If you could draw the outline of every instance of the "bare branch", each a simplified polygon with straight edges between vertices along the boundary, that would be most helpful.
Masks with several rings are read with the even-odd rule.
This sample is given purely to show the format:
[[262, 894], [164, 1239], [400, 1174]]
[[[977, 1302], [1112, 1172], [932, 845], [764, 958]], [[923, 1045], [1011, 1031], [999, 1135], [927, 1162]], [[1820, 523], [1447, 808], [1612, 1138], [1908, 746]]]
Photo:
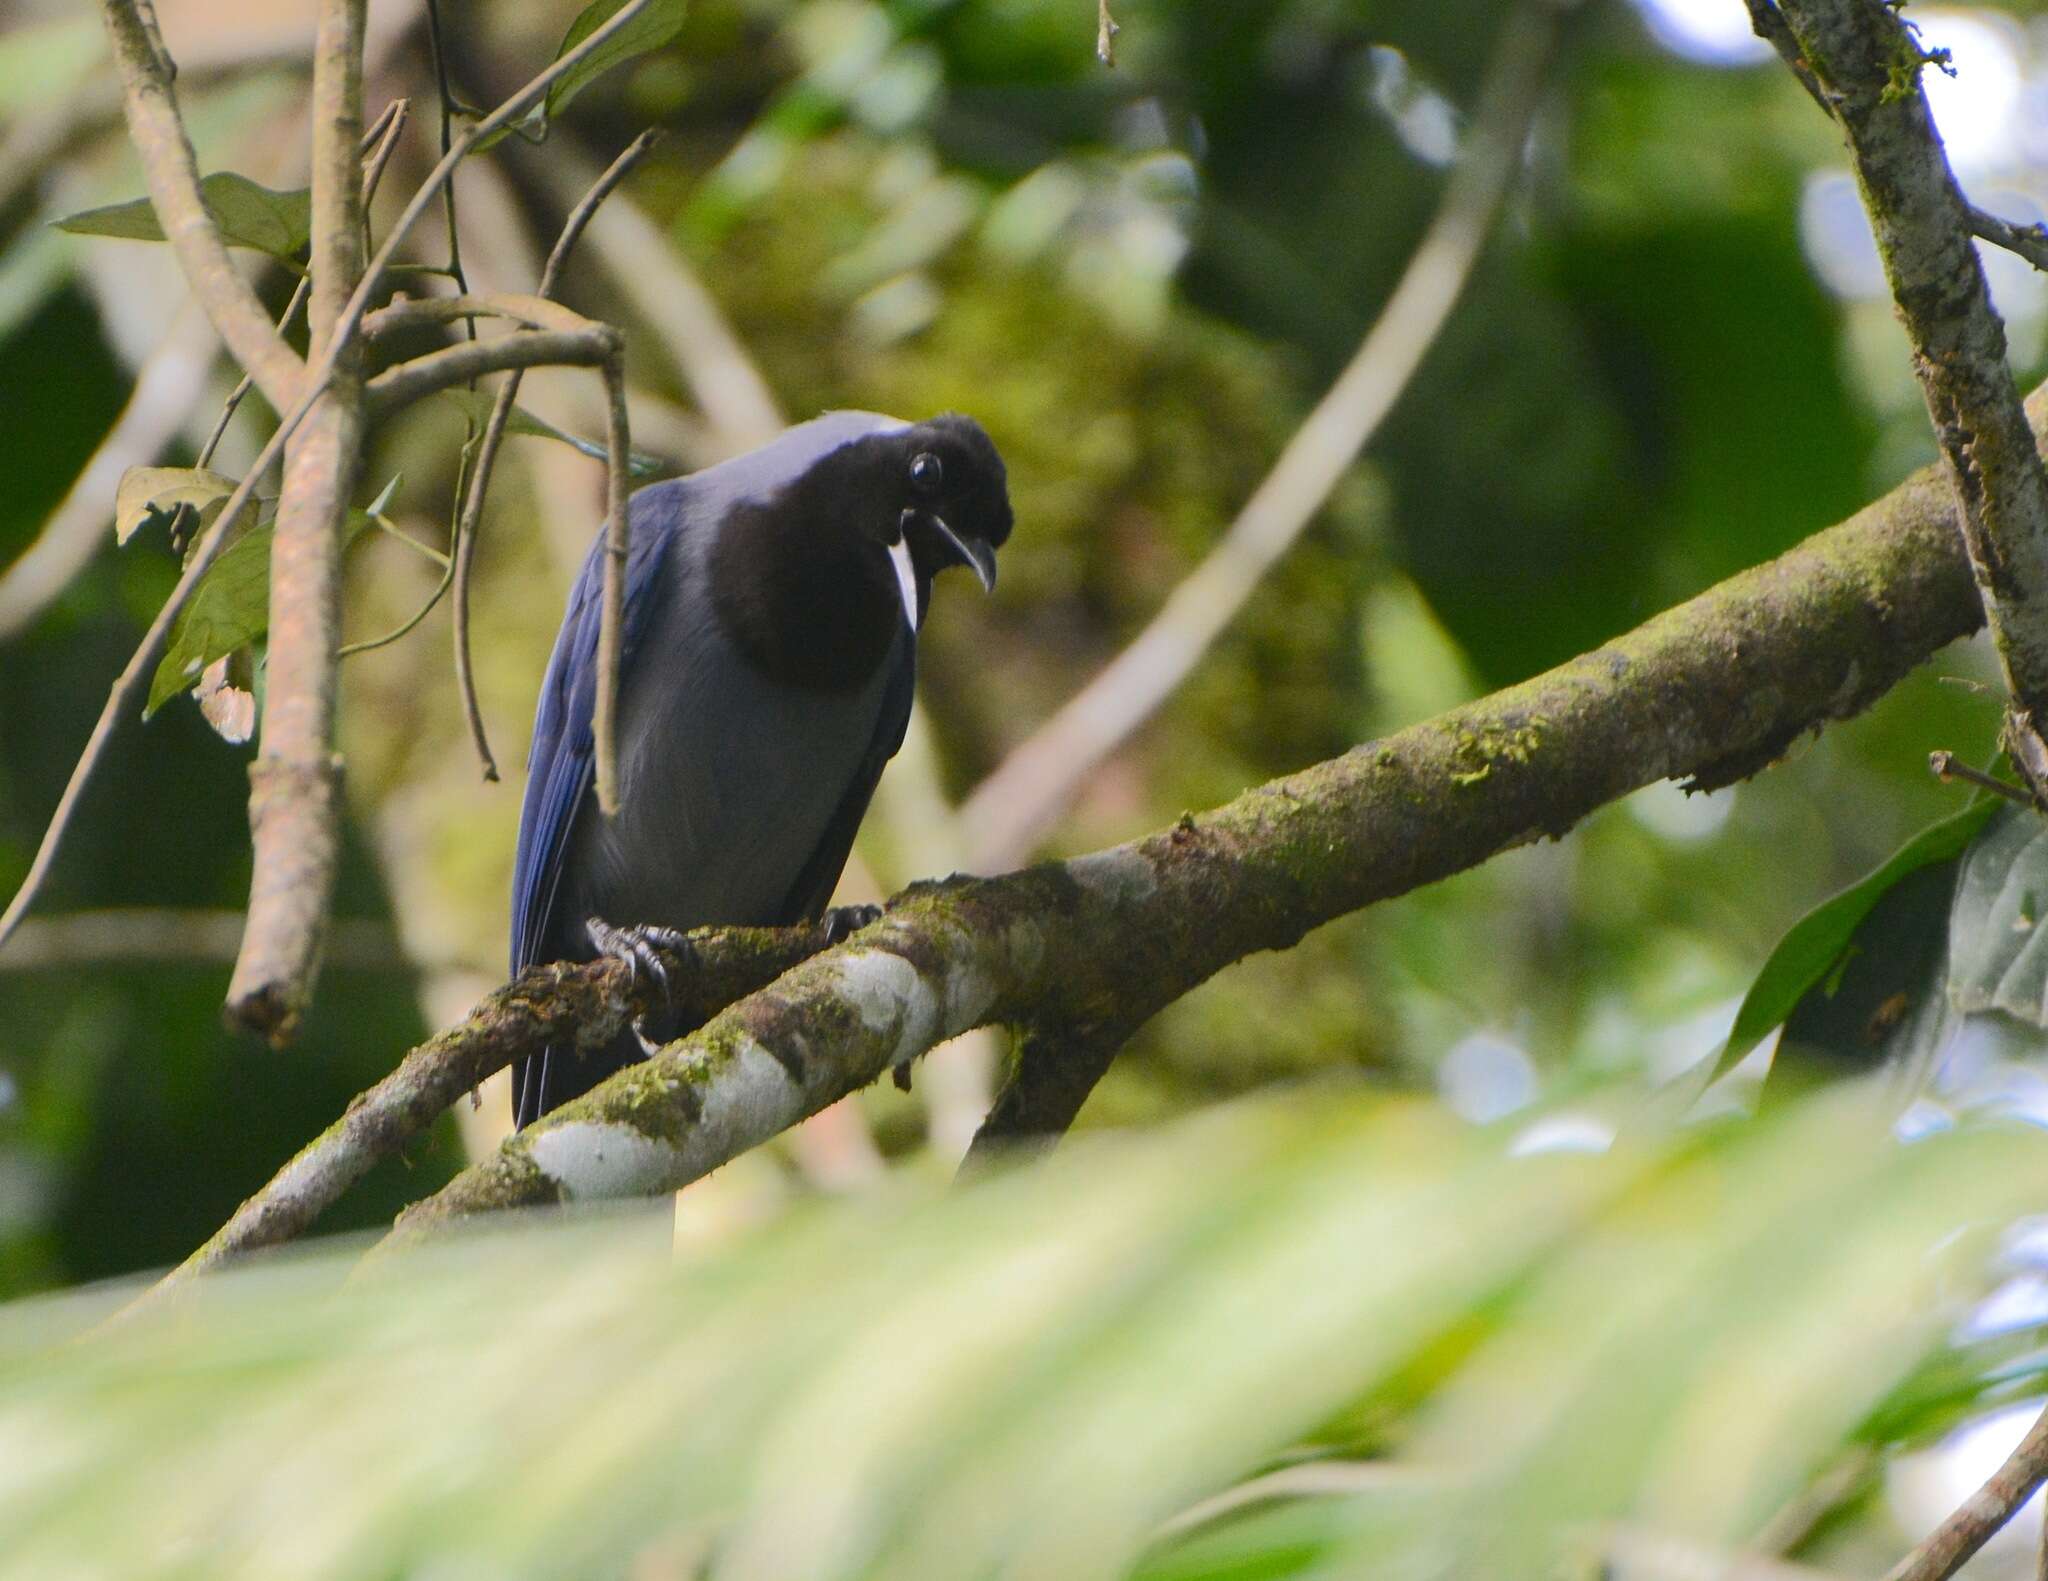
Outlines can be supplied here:
[[306, 369], [276, 330], [252, 287], [236, 268], [201, 197], [196, 161], [175, 100], [168, 64], [133, 0], [103, 0], [103, 13], [123, 87], [123, 101], [131, 141], [141, 160], [152, 204], [195, 297], [228, 348], [277, 410], [287, 409], [302, 390]]
[[[521, 383], [523, 370], [513, 370], [499, 389], [472, 464], [455, 534], [453, 619], [456, 674], [471, 738], [480, 758], [485, 781], [496, 781], [499, 777], [476, 696], [470, 649], [469, 590], [476, 544], [495, 463]], [[635, 139], [591, 185], [569, 214], [546, 263], [536, 293], [542, 299], [553, 299], [569, 256], [594, 214], [658, 139], [660, 133], [648, 130]]]
[[1407, 386], [1458, 298], [1518, 167], [1559, 24], [1554, 5], [1533, 0], [1511, 14], [1499, 38], [1464, 155], [1447, 186], [1441, 206], [1376, 322], [1339, 378], [1289, 442], [1278, 461], [1222, 538], [1133, 642], [1015, 750], [971, 793], [961, 810], [973, 871], [1000, 870], [1024, 859], [1095, 769], [1169, 698], [1243, 606], [1265, 573], [1294, 544]]
[[368, 387], [373, 418], [381, 419], [417, 400], [492, 373], [547, 365], [601, 367], [610, 354], [617, 335], [608, 325], [591, 322], [586, 328], [570, 331], [528, 331], [488, 341], [464, 342], [402, 363], [373, 378]]
[[1992, 305], [1972, 235], [1985, 219], [1963, 198], [1928, 109], [1918, 73], [1930, 59], [1892, 7], [1863, 0], [1778, 0], [1777, 9], [1844, 134], [1937, 437], [1956, 490], [1963, 537], [2010, 698], [2006, 734], [2011, 753], [2039, 799], [2048, 794], [2048, 598], [2048, 481], [2007, 362], [2004, 328]]
[[474, 1213], [588, 1196], [673, 1190], [968, 1027], [1003, 1022], [1080, 1028], [1143, 1019], [1229, 963], [1257, 950], [1286, 948], [1323, 921], [1453, 874], [1517, 844], [1564, 832], [1593, 810], [1652, 781], [1684, 775], [1709, 788], [1760, 770], [1808, 729], [1859, 712], [1927, 654], [1975, 627], [1981, 617], [1954, 528], [1953, 500], [1930, 468], [1851, 521], [1552, 672], [1244, 795], [1226, 806], [1122, 847], [993, 879], [913, 885], [879, 922], [525, 1130], [400, 1221], [399, 1242]]
[[1947, 1581], [2017, 1514], [2033, 1493], [2048, 1481], [2048, 1412], [2044, 1412], [2003, 1465], [1961, 1506], [1887, 1575], [1884, 1581]]
[[360, 145], [363, 135], [363, 53], [366, 0], [323, 0], [316, 23], [310, 112], [312, 240], [309, 272], [309, 355], [331, 349], [315, 401], [287, 446], [271, 553], [266, 673], [260, 751], [251, 766], [250, 819], [254, 852], [247, 926], [224, 1006], [227, 1021], [282, 1045], [293, 1036], [317, 975], [340, 844], [340, 762], [335, 750], [342, 549], [349, 503], [360, 468], [365, 413], [361, 345], [340, 323], [365, 263]]
[[630, 546], [630, 528], [628, 474], [630, 443], [622, 360], [616, 350], [603, 364], [607, 395], [608, 507], [593, 728], [595, 792], [601, 814], [613, 817], [618, 807], [617, 707], [623, 634], [625, 572]]

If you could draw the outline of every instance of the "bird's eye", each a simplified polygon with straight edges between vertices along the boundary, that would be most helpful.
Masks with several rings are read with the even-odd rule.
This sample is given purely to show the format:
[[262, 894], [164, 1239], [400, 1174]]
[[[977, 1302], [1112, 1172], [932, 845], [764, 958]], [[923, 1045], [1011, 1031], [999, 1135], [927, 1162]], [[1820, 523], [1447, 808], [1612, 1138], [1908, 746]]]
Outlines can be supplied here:
[[932, 452], [920, 452], [910, 461], [909, 478], [912, 486], [920, 492], [928, 494], [937, 490], [942, 482], [943, 470], [940, 458]]

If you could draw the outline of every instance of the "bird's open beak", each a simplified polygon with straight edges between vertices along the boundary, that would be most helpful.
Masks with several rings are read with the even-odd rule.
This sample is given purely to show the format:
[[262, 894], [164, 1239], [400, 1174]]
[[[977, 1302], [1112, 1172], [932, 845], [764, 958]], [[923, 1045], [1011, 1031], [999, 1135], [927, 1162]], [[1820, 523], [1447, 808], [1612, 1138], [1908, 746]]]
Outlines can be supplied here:
[[960, 562], [973, 570], [985, 592], [993, 591], [996, 581], [996, 561], [993, 547], [984, 542], [969, 542], [956, 533], [937, 515], [928, 513], [926, 518], [955, 552]]

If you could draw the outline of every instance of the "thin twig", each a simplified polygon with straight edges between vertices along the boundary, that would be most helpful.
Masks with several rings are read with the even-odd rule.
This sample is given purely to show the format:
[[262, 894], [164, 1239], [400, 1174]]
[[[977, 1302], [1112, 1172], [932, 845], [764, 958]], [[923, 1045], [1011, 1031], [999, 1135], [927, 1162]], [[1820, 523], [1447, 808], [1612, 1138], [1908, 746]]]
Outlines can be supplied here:
[[2043, 1413], [2003, 1465], [1928, 1537], [1886, 1575], [1885, 1581], [1947, 1581], [2012, 1519], [2048, 1477], [2048, 1412]]
[[588, 329], [571, 331], [528, 331], [491, 341], [465, 342], [411, 360], [379, 374], [368, 386], [373, 416], [380, 419], [414, 401], [492, 373], [548, 365], [601, 367], [610, 350], [607, 341], [617, 338], [610, 326], [593, 321]]
[[[710, 425], [721, 458], [769, 443], [788, 422], [761, 372], [707, 290], [665, 231], [628, 195], [596, 212], [589, 223], [589, 247], [616, 289], [654, 331]], [[565, 154], [546, 159], [537, 173], [550, 184], [559, 203], [573, 204], [591, 181], [589, 167]]]
[[1974, 205], [1968, 205], [1968, 223], [1972, 234], [2017, 255], [2038, 269], [2048, 271], [2048, 226], [2040, 223], [2022, 226], [1992, 214]]
[[20, 921], [48, 874], [72, 816], [118, 722], [138, 701], [173, 623], [223, 545], [225, 527], [236, 519], [255, 480], [296, 430], [334, 370], [340, 346], [353, 337], [379, 279], [438, 187], [475, 143], [516, 119], [560, 76], [573, 69], [636, 19], [651, 0], [629, 0], [619, 11], [464, 134], [436, 166], [410, 202], [366, 270], [325, 351], [319, 356], [296, 400], [289, 405], [257, 463], [210, 530], [117, 681], [59, 801], [22, 884], [0, 918], [0, 944]]
[[2031, 809], [2035, 806], [2033, 799], [2023, 791], [1961, 761], [1949, 750], [1936, 750], [1929, 754], [1929, 766], [1932, 773], [1944, 783], [1962, 782]]
[[608, 818], [616, 813], [618, 805], [616, 721], [622, 641], [625, 572], [630, 544], [628, 468], [631, 451], [622, 362], [616, 351], [603, 365], [607, 394], [608, 510], [594, 715], [595, 788], [600, 812]]
[[1555, 6], [1534, 0], [1511, 14], [1496, 44], [1470, 140], [1433, 219], [1383, 310], [1343, 373], [1302, 425], [1226, 533], [1134, 641], [1016, 749], [970, 794], [962, 809], [973, 871], [1001, 870], [1022, 860], [1096, 768], [1169, 698], [1244, 605], [1266, 572], [1294, 544], [1406, 388], [1462, 292], [1519, 164], [1559, 25]]
[[1098, 26], [1096, 42], [1096, 54], [1099, 61], [1105, 68], [1115, 68], [1115, 40], [1122, 28], [1114, 21], [1110, 9], [1109, 0], [1098, 0]]
[[[454, 539], [455, 561], [453, 619], [456, 675], [471, 738], [480, 760], [484, 780], [494, 782], [500, 779], [476, 693], [470, 646], [469, 590], [477, 538], [497, 456], [522, 383], [523, 370], [513, 370], [499, 389], [468, 475], [468, 483]], [[637, 137], [591, 185], [569, 214], [545, 264], [535, 295], [552, 300], [571, 252], [599, 208], [661, 136], [658, 131], [649, 130]]]

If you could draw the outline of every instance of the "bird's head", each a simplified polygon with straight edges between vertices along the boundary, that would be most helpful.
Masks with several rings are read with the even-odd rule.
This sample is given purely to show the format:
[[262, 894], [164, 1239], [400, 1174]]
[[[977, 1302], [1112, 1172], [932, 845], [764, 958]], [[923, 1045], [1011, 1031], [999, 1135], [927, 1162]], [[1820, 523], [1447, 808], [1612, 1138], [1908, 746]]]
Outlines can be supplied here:
[[862, 445], [862, 466], [869, 476], [861, 529], [889, 554], [906, 614], [914, 628], [920, 622], [934, 576], [951, 565], [970, 569], [986, 591], [994, 589], [997, 550], [1010, 535], [1013, 517], [1007, 492], [1005, 467], [991, 439], [974, 419], [958, 414], [947, 414], [904, 428], [871, 436]]

